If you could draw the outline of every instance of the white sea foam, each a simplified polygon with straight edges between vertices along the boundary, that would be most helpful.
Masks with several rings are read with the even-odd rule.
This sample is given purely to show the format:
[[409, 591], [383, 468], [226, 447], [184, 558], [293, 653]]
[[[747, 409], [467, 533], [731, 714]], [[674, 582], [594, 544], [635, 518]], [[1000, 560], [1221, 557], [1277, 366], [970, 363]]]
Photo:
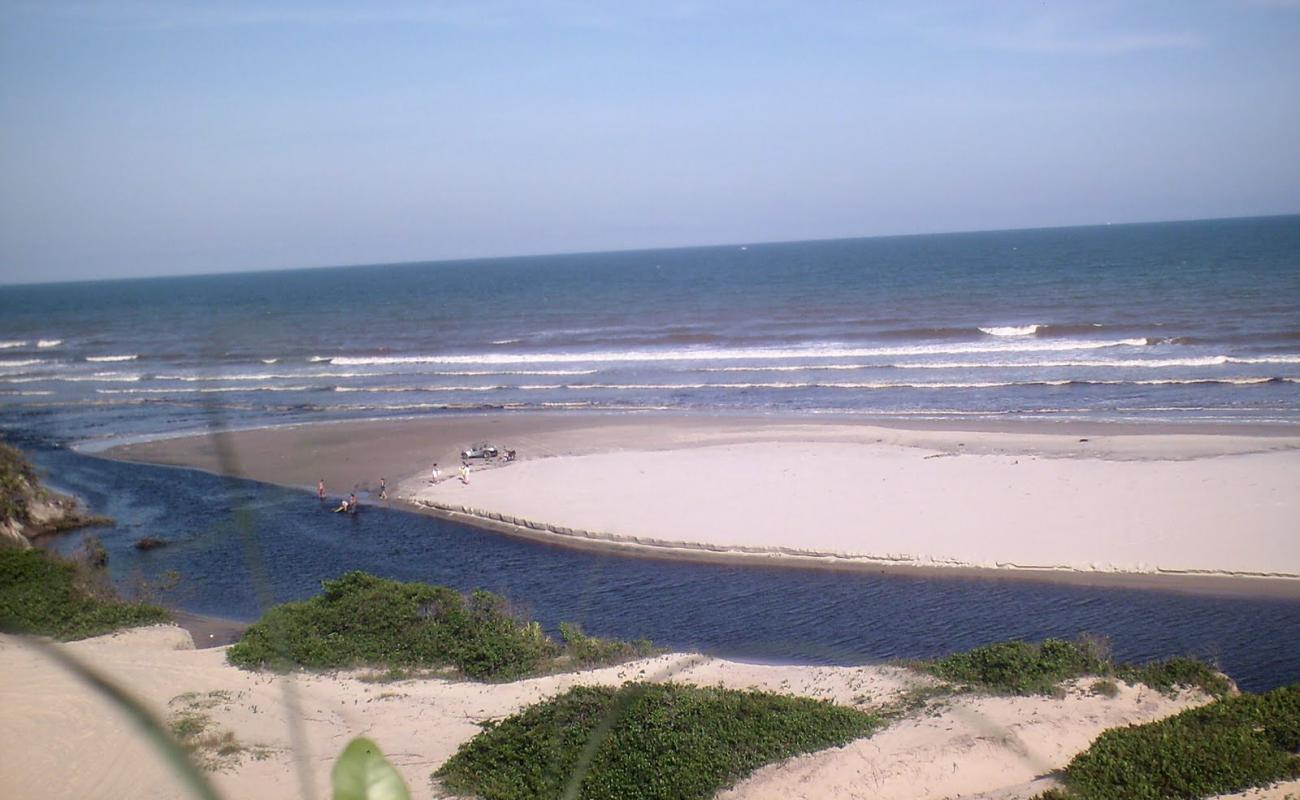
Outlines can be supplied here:
[[594, 369], [560, 369], [556, 370], [486, 370], [422, 372], [417, 374], [440, 376], [459, 376], [463, 377], [478, 376], [578, 376], [596, 374], [599, 370]]
[[37, 342], [38, 348], [50, 348], [59, 346], [63, 343], [63, 339], [42, 339]]
[[1117, 359], [1111, 360], [1093, 359], [1026, 361], [934, 362], [900, 363], [887, 365], [895, 368], [908, 369], [969, 369], [992, 368], [1018, 368], [1022, 369], [1079, 367], [1086, 368], [1164, 368], [1217, 366], [1229, 364], [1271, 364], [1300, 363], [1300, 356], [1260, 357], [1232, 357], [1223, 355], [1174, 359]]
[[20, 359], [12, 360], [0, 360], [0, 367], [23, 367], [37, 365], [47, 362], [42, 359]]
[[136, 374], [114, 373], [96, 373], [92, 375], [63, 375], [32, 377], [17, 379], [9, 379], [9, 382], [135, 382], [142, 379], [142, 375]]
[[138, 354], [125, 354], [123, 355], [93, 356], [88, 356], [84, 359], [88, 362], [102, 363], [100, 362], [119, 362], [130, 361], [138, 359]]
[[848, 371], [887, 368], [910, 369], [1004, 369], [1069, 368], [1164, 368], [1217, 366], [1229, 364], [1300, 364], [1300, 355], [1245, 357], [1217, 355], [1176, 359], [1117, 359], [1111, 360], [1093, 359], [1043, 360], [1014, 361], [1010, 360], [973, 361], [895, 362], [863, 364], [754, 366], [703, 367], [694, 371], [702, 372], [794, 372], [832, 370]]
[[393, 373], [383, 373], [348, 371], [324, 371], [304, 373], [229, 373], [203, 374], [199, 375], [161, 374], [155, 376], [155, 380], [167, 380], [189, 382], [215, 382], [239, 380], [246, 381], [290, 380], [311, 380], [323, 378], [344, 378], [379, 377]]
[[442, 393], [455, 392], [483, 392], [503, 390], [556, 390], [570, 388], [563, 384], [537, 385], [528, 385], [437, 386], [388, 386], [366, 387], [347, 387], [335, 386], [333, 391], [341, 393], [385, 393], [438, 392]]
[[[155, 380], [168, 380], [188, 382], [227, 381], [234, 380], [254, 381], [313, 377], [320, 377], [316, 375], [311, 375], [275, 373], [248, 373], [246, 374], [181, 375], [160, 374], [155, 376]], [[340, 375], [354, 375], [357, 373], [340, 373]]]
[[11, 391], [0, 391], [0, 395], [11, 396], [48, 396], [53, 394], [53, 391], [41, 390], [15, 390]]
[[95, 393], [108, 395], [131, 394], [179, 394], [202, 393], [261, 392], [292, 392], [309, 391], [324, 387], [306, 386], [235, 386], [231, 387], [180, 387], [164, 388], [158, 387], [119, 389], [96, 389]]
[[327, 359], [333, 364], [343, 366], [422, 364], [477, 365], [531, 363], [596, 363], [667, 362], [726, 360], [779, 360], [908, 356], [922, 356], [940, 354], [1042, 352], [1102, 349], [1121, 346], [1138, 347], [1148, 345], [1145, 338], [1106, 340], [1033, 340], [998, 342], [954, 343], [894, 347], [858, 348], [832, 343], [803, 348], [701, 348], [697, 349], [530, 353], [485, 353], [453, 355], [371, 356], [338, 356]]
[[309, 362], [314, 363], [326, 362], [331, 360], [330, 357], [320, 356], [313, 356], [308, 359]]
[[990, 335], [1003, 337], [1012, 336], [1025, 336], [1035, 333], [1043, 326], [1038, 324], [1018, 326], [1006, 326], [980, 327], [979, 330], [984, 333]]
[[0, 341], [0, 349], [8, 349], [26, 346], [29, 342], [25, 341], [11, 340], [9, 341]]
[[261, 363], [266, 364], [275, 364], [280, 360], [277, 358], [271, 358], [269, 359], [260, 359]]
[[979, 389], [1024, 386], [1119, 385], [1181, 385], [1214, 384], [1249, 385], [1277, 382], [1300, 383], [1300, 378], [1232, 377], [1209, 379], [1159, 379], [1134, 381], [1116, 380], [1074, 380], [1070, 379], [942, 382], [881, 381], [843, 382], [830, 381], [649, 383], [596, 383], [410, 387], [406, 386], [354, 387], [333, 387], [336, 393], [389, 393], [525, 391], [673, 391], [696, 390], [755, 390], [828, 389], [851, 390], [908, 389]]
[[741, 373], [758, 372], [798, 372], [821, 371], [853, 371], [878, 368], [890, 366], [886, 364], [834, 364], [830, 365], [812, 364], [805, 364], [801, 365], [761, 366], [701, 367], [690, 371], [710, 373], [726, 373], [737, 372]]
[[1276, 356], [1242, 357], [1234, 357], [1229, 359], [1229, 363], [1250, 364], [1300, 364], [1300, 355], [1280, 355]]
[[926, 389], [979, 388], [994, 388], [1021, 385], [1065, 385], [1072, 381], [1034, 381], [1026, 382], [1008, 381], [986, 382], [892, 382], [886, 381], [864, 382], [831, 382], [825, 381], [769, 382], [697, 383], [658, 384], [653, 383], [631, 384], [574, 384], [564, 388], [577, 390], [687, 390], [710, 389], [745, 390], [757, 389], [776, 390], [803, 389], [888, 389], [903, 388]]
[[522, 340], [515, 338], [513, 339], [507, 339], [495, 340], [490, 343], [496, 345], [504, 345], [518, 343]]

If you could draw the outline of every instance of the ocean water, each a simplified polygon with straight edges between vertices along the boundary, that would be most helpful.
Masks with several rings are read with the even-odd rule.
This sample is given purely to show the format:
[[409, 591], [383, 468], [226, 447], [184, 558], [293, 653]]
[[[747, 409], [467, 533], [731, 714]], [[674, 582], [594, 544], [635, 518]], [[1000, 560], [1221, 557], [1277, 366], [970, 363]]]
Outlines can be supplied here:
[[772, 244], [84, 283], [0, 287], [0, 424], [64, 441], [201, 429], [214, 411], [230, 425], [425, 414], [468, 409], [668, 409], [936, 418], [1012, 418], [1292, 424], [1300, 422], [1300, 216]]
[[[1300, 425], [1300, 216], [1273, 218], [704, 248], [140, 280], [0, 287], [0, 434], [31, 450], [53, 480], [119, 521], [102, 532], [115, 578], [124, 589], [175, 568], [185, 576], [168, 602], [198, 612], [251, 620], [268, 601], [305, 598], [346, 569], [504, 592], [551, 626], [573, 619], [599, 635], [647, 636], [665, 645], [742, 658], [847, 663], [934, 655], [994, 640], [1095, 633], [1111, 637], [1121, 659], [1191, 654], [1214, 657], [1247, 688], [1262, 689], [1300, 680], [1300, 601], [1208, 597], [1008, 581], [895, 576], [688, 564], [591, 555], [520, 541], [404, 512], [374, 508], [356, 518], [330, 514], [301, 492], [182, 470], [109, 462], [67, 448], [138, 437], [235, 427], [488, 409], [672, 409], [709, 412], [846, 414], [888, 419], [1022, 419]], [[131, 547], [143, 535], [168, 539], [170, 546], [142, 554]], [[254, 591], [258, 563], [270, 575], [261, 601]], [[55, 544], [74, 548], [78, 533]]]

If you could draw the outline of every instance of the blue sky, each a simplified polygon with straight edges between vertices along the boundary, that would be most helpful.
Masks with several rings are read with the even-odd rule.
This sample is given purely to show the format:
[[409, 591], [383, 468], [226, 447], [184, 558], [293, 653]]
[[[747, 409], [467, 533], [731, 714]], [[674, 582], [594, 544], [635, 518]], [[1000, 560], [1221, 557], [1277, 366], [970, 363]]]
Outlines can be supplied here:
[[1163, 2], [658, 2], [241, 3], [0, 1], [0, 282], [166, 274], [558, 252], [1300, 212], [1300, 2], [1231, 0]]

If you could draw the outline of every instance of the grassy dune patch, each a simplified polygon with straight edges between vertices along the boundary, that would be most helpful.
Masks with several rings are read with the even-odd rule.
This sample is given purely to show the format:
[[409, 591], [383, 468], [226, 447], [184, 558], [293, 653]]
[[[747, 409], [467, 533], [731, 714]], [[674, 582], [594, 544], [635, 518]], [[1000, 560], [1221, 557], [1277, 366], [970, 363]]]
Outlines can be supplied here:
[[1064, 681], [1085, 677], [1114, 678], [1131, 684], [1141, 683], [1163, 692], [1172, 693], [1182, 688], [1196, 688], [1218, 698], [1231, 691], [1231, 683], [1213, 667], [1199, 660], [1187, 658], [1171, 658], [1142, 665], [1114, 664], [1104, 640], [1084, 637], [1073, 641], [1049, 639], [1040, 643], [1011, 641], [987, 645], [932, 661], [911, 664], [916, 668], [952, 683], [976, 690], [1019, 695], [1050, 694]]
[[403, 583], [356, 571], [323, 583], [323, 593], [307, 601], [278, 605], [251, 627], [227, 655], [231, 663], [245, 668], [318, 669], [365, 667], [386, 669], [394, 676], [408, 675], [410, 670], [452, 668], [471, 679], [501, 681], [568, 668], [612, 663], [651, 654], [649, 642], [628, 643], [585, 636], [578, 627], [565, 625], [563, 644], [546, 635], [538, 622], [520, 619], [500, 596], [482, 590], [466, 596], [451, 588], [421, 583]]
[[1206, 798], [1300, 776], [1300, 683], [1262, 694], [1247, 694], [1226, 698], [1155, 722], [1105, 731], [1088, 749], [1074, 758], [1065, 770], [1065, 788], [1046, 795], [1059, 800], [1172, 800], [1186, 798]]
[[620, 688], [578, 687], [490, 726], [465, 745], [434, 774], [449, 789], [491, 800], [527, 800], [571, 796], [581, 798], [707, 798], [767, 763], [842, 744], [872, 733], [880, 724], [877, 717], [822, 701], [757, 692], [672, 684], [629, 683]]
[[86, 574], [91, 568], [49, 555], [39, 550], [0, 550], [0, 631], [43, 635], [66, 641], [96, 636], [124, 628], [167, 622], [171, 618], [164, 609], [151, 605], [123, 601], [113, 596], [102, 579]]

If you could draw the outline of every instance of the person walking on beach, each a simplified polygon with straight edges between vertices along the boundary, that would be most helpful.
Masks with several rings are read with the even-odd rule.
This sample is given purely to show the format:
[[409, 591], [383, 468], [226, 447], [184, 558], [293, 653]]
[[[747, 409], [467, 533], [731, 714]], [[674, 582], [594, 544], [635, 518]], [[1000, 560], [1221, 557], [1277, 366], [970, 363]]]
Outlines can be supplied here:
[[326, 499], [326, 487], [323, 479], [318, 481], [317, 489], [320, 502], [324, 503]]
[[470, 469], [467, 463], [463, 462], [460, 471], [460, 478], [463, 484], [467, 485], [469, 482], [469, 477]]
[[432, 472], [431, 483], [436, 484], [440, 481], [440, 471], [437, 463], [435, 462], [432, 468]]
[[387, 500], [386, 487], [386, 479], [382, 476], [379, 483], [378, 497], [382, 500]]

